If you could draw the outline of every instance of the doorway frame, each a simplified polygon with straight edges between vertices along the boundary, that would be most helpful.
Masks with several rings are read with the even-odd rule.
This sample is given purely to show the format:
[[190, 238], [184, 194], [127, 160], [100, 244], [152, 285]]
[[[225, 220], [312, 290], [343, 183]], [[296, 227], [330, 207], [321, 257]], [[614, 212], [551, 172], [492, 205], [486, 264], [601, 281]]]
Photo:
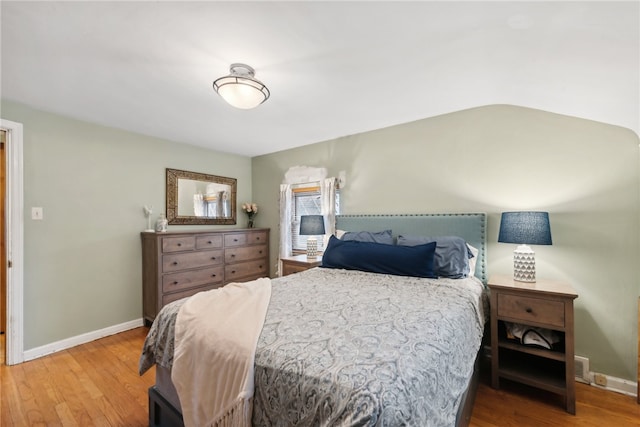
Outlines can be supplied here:
[[[7, 120], [0, 119], [0, 128], [7, 130], [6, 153], [6, 180], [7, 184], [5, 200], [6, 212], [5, 234], [7, 257], [7, 265], [0, 268], [6, 268], [7, 276], [6, 315], [7, 319], [6, 336], [6, 355], [5, 359], [7, 366], [24, 362], [23, 311], [24, 290], [23, 286], [24, 274], [24, 204], [23, 181], [23, 124]], [[11, 267], [7, 267], [10, 261]]]

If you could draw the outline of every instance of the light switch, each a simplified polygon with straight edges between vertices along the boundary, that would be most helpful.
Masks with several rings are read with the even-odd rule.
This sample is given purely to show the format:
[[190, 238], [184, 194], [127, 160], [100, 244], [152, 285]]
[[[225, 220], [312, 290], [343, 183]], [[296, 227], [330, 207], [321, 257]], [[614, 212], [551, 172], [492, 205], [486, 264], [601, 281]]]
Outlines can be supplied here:
[[43, 220], [43, 208], [41, 207], [32, 207], [32, 220]]

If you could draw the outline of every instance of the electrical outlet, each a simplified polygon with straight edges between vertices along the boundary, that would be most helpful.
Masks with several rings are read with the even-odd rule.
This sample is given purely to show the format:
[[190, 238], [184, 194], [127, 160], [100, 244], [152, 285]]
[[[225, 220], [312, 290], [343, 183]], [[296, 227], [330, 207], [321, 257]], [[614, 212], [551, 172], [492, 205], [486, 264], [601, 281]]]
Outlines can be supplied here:
[[589, 363], [589, 359], [585, 357], [575, 355], [575, 377], [576, 381], [582, 382], [588, 384], [591, 382], [590, 378]]
[[32, 212], [32, 220], [43, 220], [43, 208], [41, 207], [32, 207], [31, 214]]
[[598, 373], [595, 373], [594, 376], [594, 382], [598, 385], [604, 387], [608, 386], [607, 385], [607, 379], [606, 375]]

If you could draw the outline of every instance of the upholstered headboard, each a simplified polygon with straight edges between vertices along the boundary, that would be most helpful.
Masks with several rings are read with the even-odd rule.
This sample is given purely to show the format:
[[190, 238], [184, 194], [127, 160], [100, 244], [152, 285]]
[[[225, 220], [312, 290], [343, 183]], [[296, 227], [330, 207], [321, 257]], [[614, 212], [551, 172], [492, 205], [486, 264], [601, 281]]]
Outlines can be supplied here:
[[474, 276], [480, 279], [483, 283], [487, 284], [486, 257], [486, 215], [482, 213], [443, 213], [441, 214], [406, 214], [374, 215], [340, 215], [336, 217], [336, 226], [338, 230], [353, 231], [379, 231], [391, 229], [395, 239], [399, 235], [437, 236], [452, 235], [464, 238], [469, 244], [478, 249], [479, 253]]

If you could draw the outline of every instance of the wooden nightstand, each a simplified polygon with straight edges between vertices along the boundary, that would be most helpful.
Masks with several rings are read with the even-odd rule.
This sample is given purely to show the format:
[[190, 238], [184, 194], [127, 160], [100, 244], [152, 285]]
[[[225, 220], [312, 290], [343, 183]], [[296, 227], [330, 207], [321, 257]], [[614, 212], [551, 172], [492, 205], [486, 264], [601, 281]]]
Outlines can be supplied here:
[[311, 268], [321, 265], [322, 261], [322, 257], [320, 256], [313, 258], [308, 258], [306, 254], [283, 258], [281, 259], [283, 268], [283, 276], [295, 273], [304, 271]]
[[[491, 341], [492, 387], [499, 388], [500, 378], [504, 378], [558, 394], [564, 397], [567, 412], [575, 415], [574, 323], [574, 315], [573, 302], [578, 296], [569, 284], [555, 281], [542, 280], [532, 283], [514, 281], [510, 276], [494, 276], [489, 279], [491, 310]], [[504, 322], [511, 322], [554, 330], [561, 336], [559, 347], [550, 350], [537, 346], [527, 346], [506, 338]]]

